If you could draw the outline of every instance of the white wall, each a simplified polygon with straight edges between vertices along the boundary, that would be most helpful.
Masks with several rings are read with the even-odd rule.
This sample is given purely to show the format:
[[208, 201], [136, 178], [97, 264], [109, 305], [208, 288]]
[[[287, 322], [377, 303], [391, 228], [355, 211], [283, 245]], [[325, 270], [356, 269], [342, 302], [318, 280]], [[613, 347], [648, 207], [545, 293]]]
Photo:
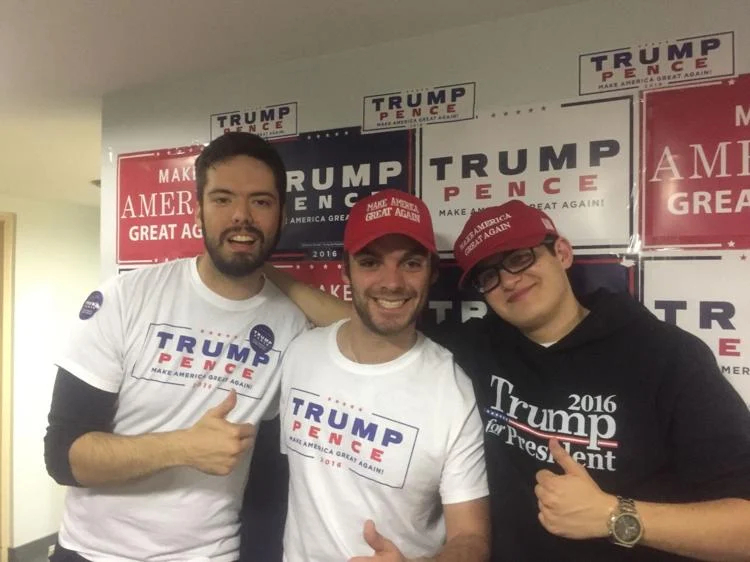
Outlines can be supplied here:
[[99, 281], [99, 208], [56, 201], [39, 201], [0, 195], [0, 211], [16, 213], [15, 294], [13, 339], [14, 366], [13, 379], [13, 440], [12, 453], [13, 503], [11, 547], [16, 547], [56, 532], [59, 526], [64, 489], [56, 484], [46, 473], [43, 458], [43, 439], [56, 370], [53, 364], [56, 354], [83, 302]]
[[441, 32], [417, 38], [262, 68], [242, 68], [171, 81], [105, 96], [103, 110], [102, 268], [107, 273], [115, 272], [115, 169], [113, 164], [118, 153], [181, 146], [209, 140], [209, 114], [261, 105], [298, 101], [299, 132], [361, 124], [362, 96], [389, 91], [477, 80], [477, 108], [577, 97], [578, 91], [578, 54], [729, 30], [736, 31], [737, 71], [750, 71], [750, 35], [741, 25], [750, 20], [750, 3], [746, 0], [595, 0], [553, 10]]

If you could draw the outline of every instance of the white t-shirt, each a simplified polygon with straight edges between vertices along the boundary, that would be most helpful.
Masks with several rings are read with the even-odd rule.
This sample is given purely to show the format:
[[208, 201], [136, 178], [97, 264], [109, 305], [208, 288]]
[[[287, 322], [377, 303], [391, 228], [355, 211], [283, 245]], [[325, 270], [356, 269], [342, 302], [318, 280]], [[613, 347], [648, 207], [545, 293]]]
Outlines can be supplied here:
[[461, 503], [488, 495], [483, 448], [483, 433], [471, 383], [448, 351], [421, 335], [413, 348], [393, 361], [376, 365], [358, 364], [347, 359], [339, 350], [335, 337], [343, 321], [326, 328], [312, 330], [300, 336], [290, 346], [282, 366], [281, 413], [282, 451], [288, 455], [290, 470], [289, 506], [284, 538], [285, 561], [290, 562], [344, 562], [354, 556], [369, 556], [374, 553], [361, 536], [365, 520], [372, 519], [380, 533], [394, 542], [406, 557], [432, 555], [441, 548], [446, 536], [441, 504]]
[[[280, 359], [291, 341], [307, 324], [301, 312], [267, 279], [259, 294], [247, 300], [227, 300], [208, 289], [199, 278], [195, 259], [185, 259], [131, 272], [112, 279], [89, 296], [81, 311], [70, 342], [57, 365], [98, 389], [119, 394], [113, 429], [115, 434], [130, 435], [185, 429], [197, 422], [208, 409], [222, 402], [231, 388], [237, 391], [237, 404], [227, 417], [228, 421], [257, 423], [277, 411]], [[228, 477], [210, 476], [190, 467], [171, 468], [120, 486], [95, 488], [69, 488], [59, 537], [60, 544], [95, 562], [116, 561], [234, 561], [239, 557], [239, 512], [251, 457], [249, 453]]]

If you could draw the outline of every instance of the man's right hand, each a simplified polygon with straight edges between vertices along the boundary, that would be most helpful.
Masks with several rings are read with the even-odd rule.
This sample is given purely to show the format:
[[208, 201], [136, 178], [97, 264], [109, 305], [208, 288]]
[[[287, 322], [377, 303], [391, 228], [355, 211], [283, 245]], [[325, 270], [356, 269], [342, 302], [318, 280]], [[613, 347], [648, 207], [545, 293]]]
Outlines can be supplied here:
[[209, 474], [225, 476], [231, 473], [242, 457], [254, 444], [256, 432], [255, 426], [248, 423], [239, 424], [227, 421], [226, 416], [230, 413], [237, 403], [236, 391], [232, 390], [226, 398], [218, 405], [208, 410], [198, 422], [184, 433], [184, 445], [187, 458], [187, 464], [201, 471]]

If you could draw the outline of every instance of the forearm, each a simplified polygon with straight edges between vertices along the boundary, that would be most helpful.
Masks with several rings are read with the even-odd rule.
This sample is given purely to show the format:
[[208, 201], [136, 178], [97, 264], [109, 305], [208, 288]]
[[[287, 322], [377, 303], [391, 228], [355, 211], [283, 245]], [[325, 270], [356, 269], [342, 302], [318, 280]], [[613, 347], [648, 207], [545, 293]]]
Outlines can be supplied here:
[[413, 562], [484, 562], [489, 560], [489, 546], [487, 538], [478, 534], [476, 535], [467, 534], [457, 536], [447, 541], [443, 548], [434, 557], [413, 559]]
[[660, 504], [644, 502], [635, 502], [643, 522], [644, 533], [640, 543], [657, 549], [702, 560], [743, 561], [750, 561], [750, 500], [731, 499], [685, 504]]
[[266, 264], [263, 269], [265, 275], [300, 308], [308, 319], [317, 326], [327, 326], [351, 315], [351, 304], [317, 288], [308, 285], [297, 280], [290, 275], [270, 264]]
[[124, 436], [101, 432], [90, 432], [78, 437], [69, 450], [69, 459], [73, 475], [80, 486], [91, 487], [117, 485], [176, 466], [188, 464], [187, 452], [183, 444], [184, 432], [175, 430], [174, 432], [154, 433], [135, 436]]

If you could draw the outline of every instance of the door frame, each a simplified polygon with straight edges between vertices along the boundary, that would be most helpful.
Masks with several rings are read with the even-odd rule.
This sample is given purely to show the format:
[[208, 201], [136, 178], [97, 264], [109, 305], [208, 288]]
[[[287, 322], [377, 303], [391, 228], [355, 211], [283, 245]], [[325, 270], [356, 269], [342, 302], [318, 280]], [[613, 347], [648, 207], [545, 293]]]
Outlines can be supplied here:
[[12, 414], [13, 346], [14, 270], [15, 232], [16, 216], [12, 213], [0, 213], [0, 231], [2, 270], [0, 281], [0, 295], [2, 315], [0, 326], [0, 562], [8, 562], [8, 550], [11, 546], [12, 524], [12, 440]]

